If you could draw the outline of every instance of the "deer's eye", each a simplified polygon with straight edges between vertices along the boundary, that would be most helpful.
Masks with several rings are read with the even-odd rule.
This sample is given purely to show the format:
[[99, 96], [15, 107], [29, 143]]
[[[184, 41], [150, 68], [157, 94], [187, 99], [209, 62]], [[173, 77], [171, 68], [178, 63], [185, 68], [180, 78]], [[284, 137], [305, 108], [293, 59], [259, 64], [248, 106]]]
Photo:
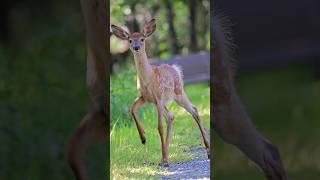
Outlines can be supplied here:
[[143, 40], [145, 39], [141, 39], [141, 42], [145, 41]]
[[132, 43], [132, 40], [130, 38], [129, 43]]

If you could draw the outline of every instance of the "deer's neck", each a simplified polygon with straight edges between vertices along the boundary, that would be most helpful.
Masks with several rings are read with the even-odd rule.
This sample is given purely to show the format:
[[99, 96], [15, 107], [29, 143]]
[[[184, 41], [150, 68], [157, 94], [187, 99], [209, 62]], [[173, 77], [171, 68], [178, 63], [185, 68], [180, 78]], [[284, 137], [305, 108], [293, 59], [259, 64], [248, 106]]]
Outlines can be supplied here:
[[150, 82], [150, 78], [152, 75], [152, 67], [148, 60], [147, 56], [145, 51], [141, 51], [141, 52], [134, 53], [134, 59], [137, 72], [137, 78], [139, 78], [140, 82], [144, 84], [148, 84], [149, 80]]

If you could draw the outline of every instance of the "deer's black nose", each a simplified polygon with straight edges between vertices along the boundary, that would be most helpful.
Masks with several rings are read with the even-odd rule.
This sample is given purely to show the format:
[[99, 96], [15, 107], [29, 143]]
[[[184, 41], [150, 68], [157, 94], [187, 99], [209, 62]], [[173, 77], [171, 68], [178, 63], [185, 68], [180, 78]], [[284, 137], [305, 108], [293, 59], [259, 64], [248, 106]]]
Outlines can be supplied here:
[[133, 50], [137, 50], [135, 51], [139, 50], [139, 49], [138, 45], [137, 47], [132, 47], [135, 49]]

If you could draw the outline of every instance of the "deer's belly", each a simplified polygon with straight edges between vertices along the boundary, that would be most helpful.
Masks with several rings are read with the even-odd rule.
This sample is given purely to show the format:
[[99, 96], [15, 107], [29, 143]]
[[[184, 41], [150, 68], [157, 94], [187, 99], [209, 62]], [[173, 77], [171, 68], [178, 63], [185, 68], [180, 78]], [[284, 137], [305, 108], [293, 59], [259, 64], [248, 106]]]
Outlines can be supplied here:
[[155, 103], [157, 98], [163, 102], [164, 103], [165, 103], [173, 99], [174, 99], [174, 94], [172, 94], [172, 89], [168, 88], [164, 88], [158, 89], [154, 91], [152, 91], [151, 87], [150, 87], [143, 86], [139, 88], [139, 93], [140, 95], [145, 101]]
[[154, 104], [155, 100], [155, 99], [152, 92], [150, 88], [146, 87], [141, 87], [137, 90], [139, 90], [139, 93], [141, 97], [143, 97], [144, 100], [148, 102], [153, 102]]

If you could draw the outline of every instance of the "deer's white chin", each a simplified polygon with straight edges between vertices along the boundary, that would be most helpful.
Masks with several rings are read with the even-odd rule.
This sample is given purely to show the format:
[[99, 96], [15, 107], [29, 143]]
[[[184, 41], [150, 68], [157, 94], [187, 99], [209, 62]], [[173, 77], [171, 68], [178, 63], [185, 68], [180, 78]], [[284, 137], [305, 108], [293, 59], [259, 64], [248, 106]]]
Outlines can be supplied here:
[[138, 50], [133, 50], [131, 51], [135, 54], [140, 54], [141, 50], [140, 49]]

